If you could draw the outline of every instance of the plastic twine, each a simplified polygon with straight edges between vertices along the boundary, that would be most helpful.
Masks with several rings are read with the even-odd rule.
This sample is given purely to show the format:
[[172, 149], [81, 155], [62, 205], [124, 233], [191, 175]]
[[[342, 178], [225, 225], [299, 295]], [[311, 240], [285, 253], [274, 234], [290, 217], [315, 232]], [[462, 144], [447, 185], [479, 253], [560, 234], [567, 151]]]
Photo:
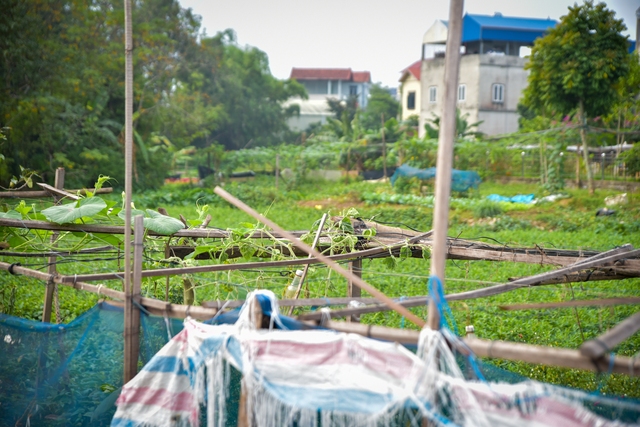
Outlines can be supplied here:
[[428, 283], [428, 293], [435, 303], [439, 316], [439, 329], [446, 327], [449, 329], [454, 331], [457, 336], [459, 336], [458, 328], [450, 308], [446, 300], [442, 283], [440, 279], [434, 275], [430, 275]]

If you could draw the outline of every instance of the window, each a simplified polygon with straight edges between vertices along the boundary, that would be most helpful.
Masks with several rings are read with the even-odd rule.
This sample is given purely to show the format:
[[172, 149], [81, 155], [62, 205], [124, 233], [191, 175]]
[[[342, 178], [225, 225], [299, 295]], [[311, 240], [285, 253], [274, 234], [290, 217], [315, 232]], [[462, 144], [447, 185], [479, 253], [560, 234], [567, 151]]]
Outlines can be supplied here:
[[436, 86], [432, 86], [430, 87], [429, 88], [429, 101], [430, 103], [434, 103], [436, 102], [437, 92], [437, 88]]
[[358, 86], [356, 85], [350, 85], [349, 88], [349, 94], [352, 95], [358, 95]]
[[330, 94], [338, 94], [340, 81], [336, 80], [331, 80], [330, 83]]
[[492, 102], [497, 103], [503, 103], [504, 101], [504, 85], [502, 84], [493, 84], [492, 89]]
[[309, 95], [316, 94], [321, 94], [323, 95], [328, 93], [328, 84], [329, 84], [327, 80], [304, 80], [301, 82], [305, 87]]
[[408, 93], [407, 100], [407, 109], [410, 110], [414, 110], [415, 108], [415, 97], [416, 93], [415, 91], [411, 91]]
[[465, 84], [461, 84], [458, 88], [458, 101], [465, 101], [466, 99], [466, 86]]

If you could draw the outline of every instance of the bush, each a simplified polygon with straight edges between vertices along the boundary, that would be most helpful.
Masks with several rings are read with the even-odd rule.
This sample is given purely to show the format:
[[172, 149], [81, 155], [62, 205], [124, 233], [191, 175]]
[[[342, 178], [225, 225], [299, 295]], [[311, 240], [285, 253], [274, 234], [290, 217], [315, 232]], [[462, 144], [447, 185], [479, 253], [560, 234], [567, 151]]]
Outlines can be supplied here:
[[485, 200], [474, 206], [472, 210], [474, 218], [481, 218], [496, 217], [504, 213], [504, 209], [497, 203]]

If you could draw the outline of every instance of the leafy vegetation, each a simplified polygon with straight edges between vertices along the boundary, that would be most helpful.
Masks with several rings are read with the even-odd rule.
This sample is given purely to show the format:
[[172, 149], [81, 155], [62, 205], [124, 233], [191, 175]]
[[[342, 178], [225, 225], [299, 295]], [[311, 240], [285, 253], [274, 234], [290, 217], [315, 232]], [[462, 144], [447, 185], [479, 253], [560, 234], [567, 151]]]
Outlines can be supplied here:
[[[570, 198], [524, 207], [508, 204], [487, 205], [483, 197], [498, 191], [507, 196], [533, 191], [525, 184], [509, 185], [485, 182], [475, 197], [453, 199], [449, 235], [511, 246], [530, 246], [606, 250], [625, 243], [640, 245], [640, 206], [634, 194], [625, 209], [610, 217], [595, 217], [594, 212], [613, 191], [599, 190], [594, 197], [581, 190], [569, 190]], [[592, 308], [504, 312], [498, 306], [520, 302], [536, 302], [637, 295], [638, 279], [620, 281], [547, 286], [521, 290], [485, 299], [451, 303], [458, 325], [473, 324], [479, 337], [575, 348], [585, 339], [592, 338], [634, 312], [633, 306], [620, 306], [613, 308]], [[344, 184], [301, 180], [294, 188], [275, 191], [272, 177], [262, 175], [249, 182], [232, 182], [225, 188], [289, 230], [312, 230], [321, 213], [329, 211], [332, 215], [370, 218], [384, 224], [426, 231], [432, 226], [432, 208], [425, 202], [399, 205], [389, 184], [360, 182]], [[183, 215], [191, 226], [198, 226], [206, 215], [212, 215], [211, 226], [232, 230], [231, 238], [222, 240], [146, 238], [144, 268], [175, 267], [216, 263], [232, 263], [286, 257], [285, 248], [274, 247], [269, 240], [248, 240], [245, 233], [265, 229], [244, 214], [220, 201], [206, 188], [172, 185], [162, 192], [134, 195], [137, 209], [165, 206], [171, 216]], [[255, 287], [270, 289], [280, 296], [292, 279], [296, 269], [285, 268], [187, 275], [195, 305], [203, 301], [242, 298]], [[406, 251], [393, 259], [364, 261], [363, 278], [393, 297], [425, 295], [429, 261], [409, 257]], [[521, 276], [547, 271], [550, 267], [531, 264], [448, 261], [446, 277], [447, 293], [460, 292]], [[602, 392], [638, 396], [638, 381], [619, 375], [599, 377], [592, 373], [509, 362], [496, 362], [499, 366], [536, 379], [593, 390], [601, 386]], [[0, 277], [0, 311], [38, 320], [41, 316], [43, 283], [3, 273]], [[311, 297], [344, 296], [346, 281], [316, 264], [310, 268], [305, 294]], [[118, 271], [117, 258], [108, 253], [95, 257], [69, 256], [70, 263], [59, 263], [57, 268], [63, 274]], [[184, 277], [146, 278], [143, 282], [143, 295], [180, 303], [184, 301]], [[98, 297], [61, 286], [60, 293], [61, 320], [67, 322], [93, 305]], [[211, 253], [210, 260], [165, 258], [164, 247], [168, 243], [194, 246], [199, 254]], [[332, 245], [336, 251], [341, 244], [353, 249], [358, 239], [348, 233], [344, 222], [333, 220], [329, 227], [337, 238]], [[362, 315], [362, 322], [409, 328], [400, 316], [390, 312]], [[37, 202], [29, 206], [22, 202], [9, 207], [22, 218], [39, 218], [46, 209]], [[39, 250], [50, 248], [48, 232], [29, 237], [23, 233], [13, 237], [38, 245]], [[57, 243], [62, 247], [81, 247], [89, 242], [85, 236], [69, 233]], [[640, 346], [637, 336], [615, 348], [616, 354], [633, 355]], [[226, 258], [221, 255], [225, 249], [240, 245], [241, 258]], [[46, 258], [30, 258], [26, 265], [36, 268], [45, 264]], [[75, 221], [98, 221], [108, 210], [91, 217], [84, 216]], [[113, 211], [101, 221], [122, 223]], [[121, 281], [108, 281], [105, 285], [121, 290]], [[415, 314], [425, 317], [427, 308], [414, 308]], [[93, 245], [108, 237], [94, 236]], [[5, 262], [26, 261], [5, 256]], [[113, 208], [116, 201], [107, 198], [105, 202]], [[534, 193], [544, 195], [544, 188], [538, 187]], [[490, 212], [498, 216], [482, 218]], [[354, 206], [358, 211], [344, 209]]]
[[[4, 59], [0, 65], [3, 84], [0, 90], [0, 128], [6, 128], [7, 139], [1, 146], [4, 162], [0, 163], [0, 184], [20, 175], [20, 165], [38, 172], [49, 183], [57, 167], [65, 167], [67, 188], [88, 187], [96, 178], [96, 164], [116, 178], [114, 185], [122, 186], [124, 173], [122, 158], [123, 147], [124, 85], [123, 3], [116, 1], [82, 1], [10, 0], [3, 4], [3, 13], [0, 19], [0, 47]], [[209, 37], [200, 30], [200, 19], [189, 10], [181, 8], [177, 0], [151, 0], [134, 3], [134, 41], [134, 180], [137, 188], [158, 188], [171, 168], [174, 156], [186, 147], [208, 149], [219, 147], [230, 149], [273, 144], [288, 140], [290, 135], [285, 120], [296, 111], [281, 108], [281, 103], [292, 96], [306, 96], [304, 88], [295, 81], [279, 81], [270, 74], [267, 55], [258, 49], [238, 47], [232, 29]]]
[[628, 54], [627, 37], [621, 34], [626, 28], [622, 20], [614, 18], [615, 12], [607, 9], [605, 3], [594, 4], [592, 0], [588, 0], [583, 4], [569, 7], [569, 12], [558, 25], [551, 29], [546, 36], [537, 39], [532, 50], [531, 61], [526, 65], [530, 72], [524, 98], [525, 104], [543, 114], [548, 113], [569, 114], [577, 109], [580, 123], [583, 154], [590, 192], [594, 191], [594, 182], [588, 159], [588, 146], [586, 133], [584, 128], [588, 118], [607, 114], [619, 97], [616, 86], [629, 72], [630, 62], [638, 59]]

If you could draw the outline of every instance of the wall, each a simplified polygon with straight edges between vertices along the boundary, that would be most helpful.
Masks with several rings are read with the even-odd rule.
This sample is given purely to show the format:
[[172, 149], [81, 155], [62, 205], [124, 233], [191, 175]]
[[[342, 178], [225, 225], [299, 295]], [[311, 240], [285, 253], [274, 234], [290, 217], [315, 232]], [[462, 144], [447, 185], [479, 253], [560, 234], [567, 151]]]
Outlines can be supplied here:
[[[414, 115], [419, 115], [421, 108], [421, 85], [419, 80], [409, 73], [404, 82], [402, 82], [400, 90], [401, 92], [401, 105], [402, 109], [401, 120], [407, 120], [409, 116]], [[409, 92], [413, 92], [411, 91], [415, 92], [415, 107], [412, 111], [407, 109], [407, 100]]]
[[[466, 84], [466, 100], [458, 103], [462, 115], [468, 114], [467, 120], [470, 124], [479, 121], [485, 121], [477, 128], [481, 132], [490, 135], [509, 133], [518, 130], [518, 120], [517, 105], [527, 82], [528, 71], [523, 69], [527, 59], [514, 56], [485, 54], [463, 55], [460, 62], [459, 84]], [[425, 136], [424, 124], [435, 115], [441, 116], [444, 94], [444, 58], [436, 58], [423, 61], [421, 72], [421, 87], [422, 95], [420, 117], [419, 137]], [[494, 83], [504, 84], [504, 103], [494, 103], [492, 99], [492, 91]], [[429, 102], [429, 89], [432, 85], [437, 87], [436, 103]]]

